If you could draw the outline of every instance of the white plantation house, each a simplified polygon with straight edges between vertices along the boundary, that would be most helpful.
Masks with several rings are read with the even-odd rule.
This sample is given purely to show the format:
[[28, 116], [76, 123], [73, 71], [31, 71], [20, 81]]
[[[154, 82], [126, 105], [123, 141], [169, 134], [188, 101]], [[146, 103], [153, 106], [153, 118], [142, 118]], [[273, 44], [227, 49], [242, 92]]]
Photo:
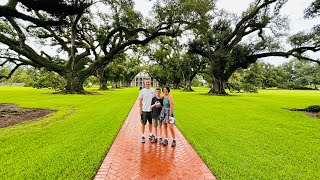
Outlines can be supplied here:
[[150, 79], [151, 81], [151, 86], [157, 87], [158, 85], [158, 81], [156, 79], [152, 79], [146, 72], [142, 71], [139, 73], [138, 73], [132, 81], [131, 84], [131, 86], [137, 86], [144, 87], [144, 80], [146, 79]]

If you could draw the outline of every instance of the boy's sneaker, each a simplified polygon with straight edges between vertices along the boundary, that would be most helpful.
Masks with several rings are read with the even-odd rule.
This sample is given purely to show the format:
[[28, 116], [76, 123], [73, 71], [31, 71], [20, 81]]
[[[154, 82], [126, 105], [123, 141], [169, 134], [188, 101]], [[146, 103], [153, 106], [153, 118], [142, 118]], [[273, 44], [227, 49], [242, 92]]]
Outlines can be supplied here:
[[141, 142], [143, 143], [147, 142], [145, 140], [145, 137], [143, 136], [141, 136]]
[[165, 139], [163, 142], [163, 146], [167, 146], [168, 144], [168, 139]]
[[173, 140], [171, 146], [171, 147], [175, 147], [176, 145], [176, 140]]
[[157, 138], [155, 136], [151, 141], [152, 143], [156, 143], [157, 142]]
[[159, 138], [159, 144], [162, 144], [163, 142], [162, 138]]

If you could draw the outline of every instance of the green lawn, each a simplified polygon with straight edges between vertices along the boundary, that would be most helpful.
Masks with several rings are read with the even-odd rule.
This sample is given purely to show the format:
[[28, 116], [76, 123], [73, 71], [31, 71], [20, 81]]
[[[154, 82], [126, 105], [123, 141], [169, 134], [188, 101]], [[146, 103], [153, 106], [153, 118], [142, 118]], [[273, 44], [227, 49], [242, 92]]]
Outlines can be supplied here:
[[202, 158], [219, 179], [316, 179], [320, 179], [320, 119], [316, 119], [309, 117], [302, 112], [292, 112], [281, 108], [304, 108], [310, 105], [320, 104], [320, 91], [316, 91], [260, 90], [258, 94], [231, 94], [235, 96], [224, 97], [220, 96], [211, 96], [203, 95], [210, 89], [196, 88], [196, 92], [186, 92], [174, 91], [172, 92], [175, 102], [175, 109], [178, 127], [193, 146]]
[[[281, 108], [304, 108], [310, 105], [320, 104], [320, 91], [259, 90], [259, 94], [233, 94], [229, 97], [204, 95], [209, 89], [195, 88], [196, 92], [184, 92], [173, 90], [177, 125], [202, 158], [219, 179], [320, 179], [320, 120], [309, 117], [301, 112], [291, 112]], [[0, 103], [16, 103], [23, 107], [56, 109], [58, 112], [36, 121], [29, 121], [10, 127], [0, 129], [0, 179], [91, 179], [95, 174], [128, 113], [138, 94], [137, 88], [104, 91], [101, 95], [54, 95], [52, 90], [39, 90], [30, 88], [14, 87], [0, 87]]]
[[22, 107], [42, 108], [55, 109], [59, 111], [37, 121], [29, 121], [13, 126], [0, 129], [0, 179], [90, 179], [94, 176], [102, 161], [130, 110], [138, 94], [137, 88], [128, 89], [112, 90], [104, 92], [99, 92], [103, 95], [63, 95], [51, 94], [53, 90], [39, 90], [30, 88], [16, 87], [0, 87], [0, 103], [16, 103]]

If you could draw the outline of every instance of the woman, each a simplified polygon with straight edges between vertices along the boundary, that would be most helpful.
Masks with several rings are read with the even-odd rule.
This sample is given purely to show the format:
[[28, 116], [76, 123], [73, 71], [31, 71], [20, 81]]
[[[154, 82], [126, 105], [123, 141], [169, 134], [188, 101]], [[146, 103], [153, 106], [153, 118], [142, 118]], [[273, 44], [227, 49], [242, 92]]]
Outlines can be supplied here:
[[165, 133], [165, 138], [163, 142], [162, 141], [163, 146], [167, 146], [168, 144], [168, 125], [173, 139], [171, 146], [171, 147], [175, 147], [176, 146], [176, 142], [174, 128], [174, 123], [173, 112], [174, 104], [172, 96], [168, 93], [170, 93], [170, 91], [169, 87], [165, 86], [162, 90], [164, 94], [163, 99], [163, 106], [161, 114], [162, 122], [163, 120], [163, 125]]

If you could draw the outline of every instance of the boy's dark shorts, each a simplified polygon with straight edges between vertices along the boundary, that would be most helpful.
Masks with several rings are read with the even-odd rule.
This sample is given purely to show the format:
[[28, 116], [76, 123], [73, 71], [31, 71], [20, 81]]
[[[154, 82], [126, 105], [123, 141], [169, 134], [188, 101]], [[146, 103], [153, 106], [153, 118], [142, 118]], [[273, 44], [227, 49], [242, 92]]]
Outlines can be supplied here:
[[141, 117], [141, 123], [142, 125], [146, 125], [146, 124], [148, 120], [149, 124], [152, 124], [152, 119], [151, 112], [142, 112]]

